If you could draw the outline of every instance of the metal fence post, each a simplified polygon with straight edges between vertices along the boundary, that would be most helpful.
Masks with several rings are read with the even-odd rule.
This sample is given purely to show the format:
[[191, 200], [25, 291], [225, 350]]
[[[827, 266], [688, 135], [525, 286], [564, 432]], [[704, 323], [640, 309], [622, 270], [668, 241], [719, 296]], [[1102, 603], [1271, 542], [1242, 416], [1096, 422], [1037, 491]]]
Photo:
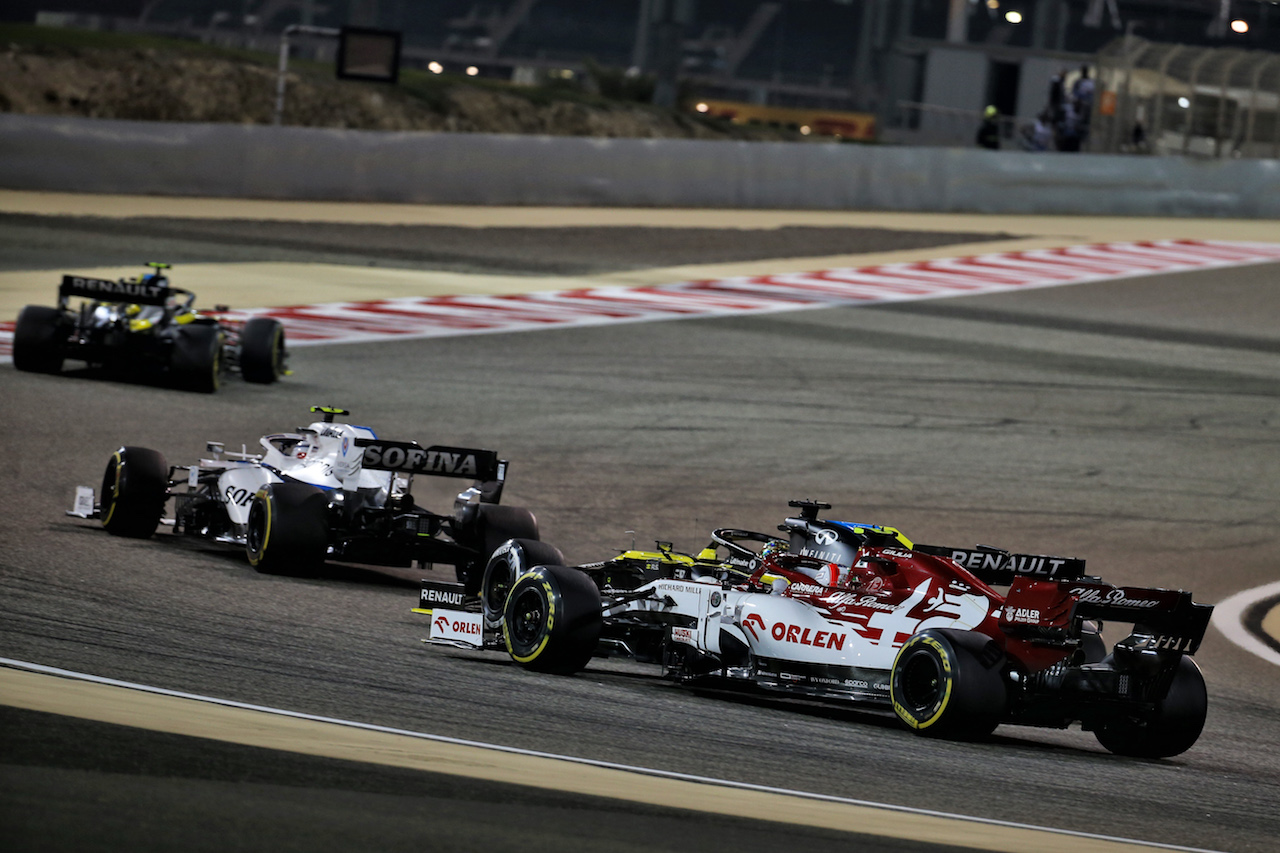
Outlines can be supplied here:
[[285, 94], [288, 61], [290, 49], [289, 36], [295, 34], [313, 35], [336, 38], [341, 35], [342, 31], [338, 29], [297, 24], [292, 24], [285, 27], [281, 34], [275, 102], [272, 125], [278, 126], [282, 124]]

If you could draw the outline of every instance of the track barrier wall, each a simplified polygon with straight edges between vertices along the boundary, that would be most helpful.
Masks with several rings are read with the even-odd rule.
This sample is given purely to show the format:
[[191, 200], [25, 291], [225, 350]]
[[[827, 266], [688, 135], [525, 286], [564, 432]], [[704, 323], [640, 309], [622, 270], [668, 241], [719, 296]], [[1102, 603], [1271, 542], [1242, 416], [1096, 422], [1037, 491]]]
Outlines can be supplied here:
[[25, 190], [183, 196], [480, 205], [593, 206], [902, 211], [1261, 218], [1280, 218], [1280, 160], [1219, 160], [1121, 155], [1057, 154], [843, 144], [630, 139], [409, 132], [383, 132], [248, 125], [145, 122], [4, 114], [0, 116], [0, 187]]

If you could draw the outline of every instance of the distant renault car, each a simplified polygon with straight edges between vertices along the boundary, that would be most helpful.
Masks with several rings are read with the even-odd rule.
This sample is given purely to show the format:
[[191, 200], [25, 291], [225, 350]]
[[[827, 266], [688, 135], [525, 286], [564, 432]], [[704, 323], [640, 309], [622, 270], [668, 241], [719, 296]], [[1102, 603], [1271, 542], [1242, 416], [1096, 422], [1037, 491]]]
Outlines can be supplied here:
[[[107, 464], [99, 491], [81, 485], [71, 515], [99, 519], [109, 534], [148, 539], [164, 521], [178, 534], [243, 548], [250, 563], [261, 572], [314, 575], [327, 559], [401, 567], [439, 563], [455, 566], [459, 582], [478, 592], [483, 568], [496, 548], [511, 537], [535, 541], [540, 537], [535, 517], [527, 508], [499, 506], [509, 464], [491, 450], [384, 440], [370, 428], [335, 420], [350, 413], [337, 407], [311, 407], [323, 419], [295, 431], [262, 436], [260, 453], [229, 452], [217, 441], [206, 445], [213, 457], [188, 465], [170, 466], [160, 451], [125, 445], [114, 452]], [[416, 504], [411, 491], [414, 476], [443, 476], [473, 481], [456, 497], [451, 515], [438, 514]], [[168, 501], [173, 500], [172, 518], [164, 518]]]
[[[555, 555], [541, 542], [507, 542], [495, 552], [486, 569], [479, 601], [472, 605], [437, 582], [423, 581], [418, 610], [431, 615], [429, 642], [505, 651], [519, 666], [566, 675], [583, 669], [594, 655], [621, 655], [662, 665], [667, 677], [685, 684], [711, 684], [884, 706], [919, 734], [985, 736], [1002, 723], [1059, 728], [1078, 722], [1112, 753], [1148, 757], [1173, 756], [1190, 748], [1201, 734], [1207, 711], [1206, 683], [1191, 656], [1200, 647], [1212, 610], [1183, 591], [1115, 586], [1084, 574], [1084, 559], [1012, 553], [994, 547], [948, 548], [915, 544], [894, 527], [819, 519], [824, 502], [791, 501], [800, 512], [779, 525], [784, 536], [727, 528], [714, 531], [710, 545], [697, 555], [680, 554], [663, 542], [653, 551], [628, 551], [608, 560], [574, 567], [552, 564]], [[1108, 651], [1101, 637], [1101, 620], [1132, 624], [1132, 630]]]
[[169, 264], [150, 263], [151, 271], [138, 277], [111, 280], [64, 274], [55, 307], [26, 305], [15, 323], [12, 351], [14, 366], [19, 370], [41, 373], [60, 373], [66, 359], [80, 360], [111, 375], [132, 379], [159, 379], [179, 388], [199, 392], [216, 392], [225, 373], [237, 372], [249, 383], [273, 383], [287, 373], [284, 329], [278, 320], [261, 316], [234, 322], [194, 308], [195, 293], [171, 286], [165, 273]]

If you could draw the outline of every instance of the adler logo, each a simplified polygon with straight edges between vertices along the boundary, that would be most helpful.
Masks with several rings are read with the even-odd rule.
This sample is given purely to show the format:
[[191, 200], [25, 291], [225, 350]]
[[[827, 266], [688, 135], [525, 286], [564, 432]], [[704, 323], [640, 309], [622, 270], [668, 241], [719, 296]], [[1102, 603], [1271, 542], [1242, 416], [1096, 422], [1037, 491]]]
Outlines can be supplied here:
[[1008, 622], [1031, 624], [1039, 623], [1041, 620], [1041, 611], [1035, 609], [1019, 608], [1008, 606], [1005, 610], [1005, 617]]

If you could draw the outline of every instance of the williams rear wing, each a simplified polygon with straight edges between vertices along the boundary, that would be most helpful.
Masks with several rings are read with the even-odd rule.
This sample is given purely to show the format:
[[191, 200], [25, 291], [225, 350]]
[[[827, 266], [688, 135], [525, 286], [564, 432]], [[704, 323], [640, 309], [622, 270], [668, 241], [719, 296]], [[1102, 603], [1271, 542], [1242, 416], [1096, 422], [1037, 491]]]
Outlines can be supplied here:
[[507, 461], [498, 459], [495, 451], [447, 446], [422, 447], [415, 442], [400, 442], [357, 438], [354, 443], [363, 450], [363, 468], [391, 471], [402, 473], [466, 478], [484, 481], [505, 480]]
[[507, 460], [499, 459], [496, 452], [488, 450], [447, 446], [422, 447], [415, 442], [403, 442], [358, 438], [354, 442], [363, 452], [363, 468], [409, 474], [454, 477], [474, 480], [479, 501], [483, 503], [499, 503], [508, 467]]

